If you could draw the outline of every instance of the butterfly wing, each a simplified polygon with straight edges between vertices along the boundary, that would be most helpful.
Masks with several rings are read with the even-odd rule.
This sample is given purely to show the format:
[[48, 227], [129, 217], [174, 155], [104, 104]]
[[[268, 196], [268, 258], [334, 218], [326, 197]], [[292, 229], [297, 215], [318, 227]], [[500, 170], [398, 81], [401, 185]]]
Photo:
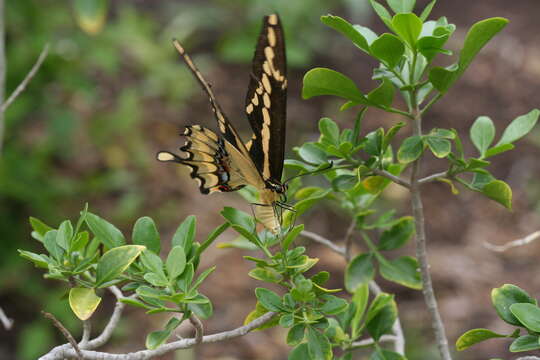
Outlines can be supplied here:
[[245, 110], [253, 131], [252, 139], [246, 145], [252, 159], [265, 180], [272, 179], [276, 181], [281, 181], [284, 158], [285, 140], [286, 100], [287, 90], [285, 46], [283, 30], [278, 15], [272, 14], [264, 18], [262, 30], [259, 37], [253, 60], [253, 65], [246, 100]]
[[160, 151], [157, 156], [158, 161], [181, 163], [188, 166], [191, 170], [191, 175], [199, 184], [199, 190], [204, 194], [215, 192], [226, 192], [238, 190], [248, 183], [259, 188], [264, 187], [264, 183], [257, 170], [249, 157], [247, 157], [223, 137], [199, 125], [187, 126], [183, 135], [186, 139], [186, 144], [179, 149], [188, 156], [182, 157], [167, 151]]

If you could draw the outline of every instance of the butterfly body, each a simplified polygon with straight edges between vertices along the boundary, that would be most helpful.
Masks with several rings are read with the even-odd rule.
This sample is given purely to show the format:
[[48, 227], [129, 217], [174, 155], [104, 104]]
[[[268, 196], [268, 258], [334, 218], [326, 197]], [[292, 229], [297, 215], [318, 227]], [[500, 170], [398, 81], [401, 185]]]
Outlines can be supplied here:
[[284, 157], [287, 79], [284, 38], [279, 18], [275, 13], [265, 17], [255, 52], [245, 106], [245, 111], [253, 132], [252, 138], [246, 143], [242, 141], [234, 127], [226, 117], [216, 100], [211, 88], [181, 45], [175, 40], [174, 45], [209, 97], [210, 102], [218, 125], [219, 134], [199, 125], [188, 126], [182, 135], [186, 138], [186, 144], [179, 149], [186, 155], [181, 156], [165, 151], [159, 152], [157, 156], [158, 161], [174, 162], [186, 165], [191, 168], [191, 177], [198, 182], [201, 193], [226, 192], [235, 191], [247, 185], [255, 187], [259, 193], [259, 203], [255, 210], [256, 217], [268, 229], [277, 234], [280, 228], [280, 222], [276, 213], [276, 207], [282, 199], [287, 189], [286, 184], [281, 183]]

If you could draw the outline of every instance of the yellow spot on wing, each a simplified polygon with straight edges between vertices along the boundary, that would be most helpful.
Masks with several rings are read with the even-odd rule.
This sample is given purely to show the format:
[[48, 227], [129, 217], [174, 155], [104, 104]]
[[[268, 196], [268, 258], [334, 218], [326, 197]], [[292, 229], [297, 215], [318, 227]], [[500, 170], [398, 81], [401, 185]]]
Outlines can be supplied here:
[[159, 152], [157, 158], [160, 161], [171, 161], [175, 159], [173, 155], [167, 152]]
[[272, 75], [272, 70], [271, 70], [269, 65], [267, 61], [265, 61], [262, 66], [265, 73], [269, 75]]
[[269, 15], [268, 19], [268, 23], [272, 25], [277, 25], [278, 21], [277, 15], [276, 14], [272, 14], [270, 15]]
[[269, 45], [273, 47], [276, 45], [276, 37], [274, 29], [272, 27], [268, 27], [267, 37], [268, 39]]
[[263, 74], [262, 77], [262, 83], [266, 92], [270, 94], [271, 94], [272, 88], [271, 90], [271, 85], [268, 76], [265, 74]]
[[256, 90], [256, 93], [260, 95], [263, 94], [263, 90], [264, 91], [261, 85], [259, 83], [259, 85]]
[[266, 108], [270, 108], [271, 104], [270, 102], [270, 98], [268, 94], [266, 92], [263, 96], [263, 99], [264, 105]]
[[254, 94], [254, 95], [251, 101], [254, 104], [252, 105], [258, 106], [259, 104], [259, 100], [257, 94]]
[[250, 114], [252, 113], [254, 108], [253, 105], [254, 104], [250, 104], [246, 107], [246, 111], [249, 115]]

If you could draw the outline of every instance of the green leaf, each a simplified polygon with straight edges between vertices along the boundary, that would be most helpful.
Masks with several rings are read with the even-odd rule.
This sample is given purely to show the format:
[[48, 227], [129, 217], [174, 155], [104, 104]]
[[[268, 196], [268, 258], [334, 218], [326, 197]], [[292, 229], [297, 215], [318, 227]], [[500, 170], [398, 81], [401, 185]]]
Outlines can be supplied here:
[[37, 240], [42, 242], [45, 235], [48, 231], [53, 230], [53, 228], [49, 226], [40, 220], [36, 218], [32, 217], [29, 217], [29, 221], [31, 226], [34, 231], [33, 233], [33, 237]]
[[383, 293], [378, 295], [372, 303], [368, 311], [368, 316], [366, 322], [366, 327], [368, 332], [374, 340], [378, 341], [381, 336], [390, 332], [397, 317], [397, 306], [392, 296]]
[[70, 248], [70, 245], [73, 234], [73, 228], [71, 223], [69, 220], [65, 220], [60, 225], [56, 234], [56, 244], [58, 244], [62, 249], [67, 250]]
[[384, 108], [391, 106], [393, 101], [395, 89], [390, 80], [384, 78], [382, 84], [378, 87], [373, 90], [369, 93], [368, 93], [367, 97], [370, 103], [376, 106]]
[[58, 245], [56, 241], [57, 237], [57, 230], [51, 230], [46, 233], [44, 237], [43, 242], [45, 248], [53, 258], [60, 262], [62, 259], [64, 254], [64, 250]]
[[436, 36], [424, 36], [419, 39], [417, 43], [417, 47], [419, 52], [425, 57], [428, 62], [431, 62], [436, 55], [440, 53], [450, 55], [449, 51], [444, 49], [443, 47], [447, 41], [450, 35], [450, 31], [448, 31], [442, 35]]
[[525, 335], [519, 337], [513, 341], [509, 348], [510, 352], [517, 352], [530, 351], [540, 349], [540, 344], [539, 335]]
[[308, 349], [308, 345], [307, 343], [303, 343], [298, 345], [289, 353], [288, 360], [303, 360], [310, 359], [310, 355]]
[[405, 49], [403, 42], [399, 38], [392, 34], [384, 33], [373, 42], [370, 47], [371, 54], [385, 64], [391, 69], [398, 65], [403, 56]]
[[510, 310], [510, 306], [517, 303], [528, 303], [536, 305], [536, 301], [526, 292], [517, 286], [510, 284], [506, 284], [498, 288], [494, 288], [491, 293], [492, 302], [499, 317], [506, 322], [512, 325], [522, 326], [521, 322], [514, 316]]
[[378, 249], [383, 251], [394, 250], [404, 245], [411, 237], [415, 231], [415, 227], [414, 220], [411, 216], [407, 216], [399, 219], [391, 228], [384, 231], [381, 235], [378, 247]]
[[185, 254], [189, 254], [195, 237], [196, 229], [196, 216], [190, 215], [180, 224], [175, 233], [172, 239], [172, 246], [182, 246]]
[[392, 19], [392, 25], [393, 29], [399, 37], [403, 39], [410, 47], [414, 49], [416, 45], [416, 42], [421, 32], [422, 28], [422, 20], [418, 16], [413, 13], [400, 13], [395, 15]]
[[304, 225], [302, 224], [296, 226], [288, 232], [284, 239], [282, 243], [282, 247], [285, 251], [289, 249], [290, 245], [300, 234], [304, 229]]
[[390, 7], [395, 13], [409, 13], [413, 11], [415, 4], [415, 0], [387, 0], [387, 3]]
[[451, 144], [449, 140], [437, 137], [431, 136], [425, 136], [424, 138], [425, 142], [434, 155], [438, 158], [445, 158], [450, 154], [451, 150]]
[[246, 213], [242, 211], [235, 209], [231, 207], [223, 207], [225, 208], [221, 211], [221, 215], [232, 225], [238, 225], [247, 229], [255, 229], [255, 224], [253, 218]]
[[124, 237], [120, 230], [119, 230], [112, 224], [98, 216], [92, 213], [88, 212], [86, 216], [85, 221], [88, 226], [92, 232], [106, 247], [110, 249], [124, 245], [126, 242]]
[[343, 311], [347, 308], [348, 304], [345, 300], [336, 296], [326, 294], [321, 297], [325, 302], [320, 309], [324, 314], [331, 315], [335, 315]]
[[351, 24], [342, 18], [338, 16], [331, 15], [321, 16], [321, 22], [337, 31], [341, 33], [351, 40], [356, 46], [365, 52], [369, 54], [369, 46], [367, 41], [362, 34], [357, 31]]
[[458, 351], [462, 351], [476, 344], [489, 339], [496, 338], [506, 337], [506, 335], [499, 334], [487, 329], [477, 328], [479, 329], [473, 329], [468, 331], [459, 337], [459, 338], [456, 342], [456, 348]]
[[369, 360], [407, 360], [406, 358], [398, 353], [388, 350], [377, 347], [374, 352], [370, 355]]
[[156, 273], [160, 275], [165, 278], [165, 274], [163, 268], [163, 263], [161, 259], [157, 254], [147, 249], [141, 253], [140, 260], [144, 267], [149, 271], [153, 273]]
[[91, 35], [98, 34], [102, 29], [105, 23], [108, 7], [109, 0], [75, 0], [73, 3], [75, 16], [77, 23], [82, 30]]
[[213, 266], [209, 268], [202, 272], [191, 286], [191, 290], [196, 290], [213, 271], [215, 271], [216, 267], [217, 266]]
[[493, 37], [507, 25], [508, 20], [503, 18], [490, 18], [478, 22], [472, 26], [466, 36], [463, 48], [460, 53], [460, 59], [456, 66], [448, 68], [436, 67], [432, 68], [429, 75], [429, 79], [437, 90], [442, 93], [446, 93], [452, 84], [462, 75], [479, 52]]
[[256, 288], [255, 293], [258, 300], [265, 308], [269, 310], [278, 312], [282, 310], [282, 306], [281, 297], [272, 291], [265, 288]]
[[218, 237], [226, 230], [230, 227], [230, 223], [224, 223], [218, 227], [213, 230], [212, 232], [197, 250], [195, 257], [197, 257], [201, 254], [212, 244], [214, 240]]
[[[249, 313], [244, 320], [244, 325], [248, 324], [254, 320], [269, 312], [269, 310], [264, 307], [260, 302], [257, 302], [254, 310]], [[259, 327], [255, 330], [261, 330], [272, 327], [277, 325], [281, 319], [277, 316], [275, 316], [270, 321]], [[290, 315], [291, 314], [287, 314], [283, 316]]]
[[104, 254], [97, 263], [96, 276], [96, 281], [95, 285], [98, 289], [102, 285], [114, 279], [128, 268], [131, 263], [136, 259], [145, 248], [144, 246], [136, 245], [125, 245], [111, 249]]
[[499, 203], [505, 207], [510, 210], [512, 209], [512, 191], [509, 185], [503, 181], [499, 180], [495, 180], [490, 182], [482, 188], [482, 193], [491, 199]]
[[391, 18], [391, 14], [387, 11], [387, 9], [376, 1], [374, 0], [369, 0], [370, 3], [375, 12], [386, 25], [390, 28], [392, 28]]
[[94, 289], [90, 288], [75, 287], [70, 289], [69, 294], [69, 303], [72, 310], [79, 319], [84, 321], [90, 318], [97, 308], [101, 301], [101, 298], [96, 295]]
[[381, 275], [388, 280], [402, 285], [417, 290], [423, 289], [420, 275], [418, 262], [415, 258], [408, 256], [403, 256], [393, 260], [385, 260], [379, 262]]
[[325, 68], [314, 68], [306, 73], [303, 80], [302, 98], [307, 99], [315, 96], [328, 95], [332, 95], [344, 98], [353, 102], [366, 104], [367, 102], [364, 96], [360, 91], [352, 80], [346, 76], [336, 71]]
[[34, 253], [27, 251], [18, 249], [19, 254], [21, 257], [30, 261], [37, 267], [39, 268], [43, 268], [47, 269], [48, 267], [49, 262], [45, 256]]
[[537, 123], [540, 112], [538, 109], [535, 109], [530, 112], [524, 115], [519, 116], [510, 123], [503, 133], [502, 137], [496, 145], [496, 146], [513, 143], [524, 136], [530, 132]]
[[166, 326], [166, 330], [154, 331], [147, 335], [146, 341], [146, 345], [147, 349], [155, 349], [164, 344], [171, 335], [174, 330], [180, 325], [182, 321], [174, 317], [169, 320]]
[[351, 327], [352, 335], [353, 339], [357, 338], [360, 334], [359, 330], [361, 329], [361, 321], [367, 306], [369, 295], [369, 283], [365, 283], [359, 286], [358, 286], [352, 297], [352, 301], [355, 305], [355, 309], [353, 317], [351, 323]]
[[332, 360], [333, 356], [331, 346], [329, 341], [326, 336], [312, 327], [310, 325], [307, 329], [307, 335], [309, 359], [316, 360]]
[[420, 19], [425, 22], [429, 16], [437, 0], [433, 0], [425, 7], [420, 16]]
[[381, 148], [382, 152], [386, 151], [391, 142], [400, 129], [406, 125], [406, 123], [404, 122], [398, 122], [398, 123], [394, 125], [388, 130], [384, 136], [381, 146]]
[[515, 146], [512, 144], [504, 144], [502, 145], [493, 147], [488, 150], [487, 151], [484, 157], [484, 158], [488, 158], [502, 153], [510, 150], [514, 149]]
[[171, 250], [168, 255], [165, 265], [167, 272], [169, 280], [172, 282], [180, 275], [182, 274], [186, 266], [186, 256], [182, 245], [175, 245]]
[[369, 252], [365, 254], [361, 254], [352, 259], [350, 263], [347, 265], [345, 273], [345, 280], [344, 280], [346, 289], [351, 293], [354, 293], [358, 287], [370, 281], [374, 278], [374, 269], [372, 260], [372, 256]]
[[133, 243], [137, 245], [141, 245], [146, 246], [147, 249], [154, 252], [154, 253], [159, 254], [160, 250], [160, 236], [154, 221], [149, 217], [145, 216], [138, 219], [135, 224], [133, 229], [132, 238]]
[[308, 142], [303, 144], [298, 150], [299, 156], [305, 161], [312, 164], [319, 164], [327, 162], [327, 156], [323, 150], [322, 150], [313, 143]]
[[335, 145], [339, 145], [339, 139], [340, 133], [338, 125], [330, 118], [322, 118], [319, 122], [319, 130], [322, 136], [322, 142], [328, 141], [330, 143]]
[[470, 137], [473, 143], [480, 153], [482, 157], [484, 157], [495, 136], [495, 129], [494, 125], [492, 121], [489, 117], [485, 116], [479, 116], [473, 124], [470, 130]]
[[281, 281], [283, 277], [282, 276], [282, 275], [278, 273], [271, 269], [267, 268], [265, 268], [257, 267], [249, 271], [248, 275], [254, 279], [266, 282], [277, 283]]
[[201, 294], [200, 294], [196, 297], [198, 298], [206, 301], [203, 303], [190, 303], [188, 304], [188, 308], [195, 313], [195, 315], [202, 319], [207, 319], [211, 317], [213, 313], [213, 308], [212, 304], [209, 299], [205, 296]]
[[332, 187], [335, 191], [343, 192], [349, 190], [354, 187], [357, 183], [358, 181], [358, 177], [354, 175], [343, 174], [338, 176], [334, 179], [333, 179], [331, 183]]
[[306, 326], [302, 323], [297, 323], [299, 324], [294, 325], [288, 332], [286, 341], [287, 345], [291, 346], [295, 346], [301, 343], [304, 339]]
[[528, 329], [535, 332], [540, 332], [540, 309], [537, 305], [529, 303], [516, 303], [509, 306], [511, 312], [519, 321], [522, 324]]
[[409, 163], [414, 161], [419, 158], [422, 154], [424, 148], [424, 144], [422, 140], [422, 137], [418, 136], [412, 136], [405, 139], [402, 144], [398, 151], [397, 156], [399, 162], [404, 163]]

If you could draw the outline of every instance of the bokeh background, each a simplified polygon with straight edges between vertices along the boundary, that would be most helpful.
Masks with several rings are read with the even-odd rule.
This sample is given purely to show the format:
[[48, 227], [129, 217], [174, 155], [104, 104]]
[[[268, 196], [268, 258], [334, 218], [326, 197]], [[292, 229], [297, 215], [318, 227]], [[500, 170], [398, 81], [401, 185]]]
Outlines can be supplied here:
[[[174, 36], [182, 41], [196, 60], [236, 127], [246, 135], [248, 128], [242, 112], [253, 50], [262, 15], [278, 10], [286, 30], [289, 67], [288, 156], [294, 158], [293, 147], [317, 138], [317, 120], [328, 115], [343, 127], [352, 125], [353, 112], [338, 113], [339, 102], [330, 97], [307, 101], [300, 99], [302, 75], [314, 66], [328, 66], [351, 76], [365, 92], [376, 84], [370, 79], [374, 62], [332, 30], [319, 23], [319, 17], [330, 12], [383, 33], [384, 27], [364, 0], [285, 0], [111, 1], [93, 15], [76, 8], [86, 1], [20, 0], [6, 3], [7, 93], [13, 91], [35, 61], [45, 43], [50, 42], [50, 54], [28, 88], [6, 112], [6, 132], [0, 162], [0, 305], [16, 323], [9, 332], [0, 327], [0, 359], [33, 359], [64, 340], [39, 311], [53, 312], [74, 334], [80, 334], [80, 326], [68, 308], [61, 285], [42, 278], [41, 272], [17, 256], [17, 247], [40, 252], [38, 244], [30, 239], [29, 215], [56, 226], [65, 218], [75, 219], [86, 201], [92, 210], [120, 227], [128, 236], [136, 219], [145, 214], [155, 219], [165, 241], [186, 215], [197, 214], [200, 237], [222, 222], [218, 212], [224, 205], [250, 210], [237, 194], [201, 195], [184, 168], [154, 161], [156, 150], [177, 148], [182, 143], [177, 134], [187, 124], [215, 125], [206, 98], [176, 54], [170, 41]], [[540, 131], [538, 127], [511, 152], [499, 156], [490, 168], [497, 177], [509, 182], [515, 192], [512, 213], [478, 195], [463, 191], [455, 197], [444, 184], [426, 185], [424, 199], [428, 222], [429, 250], [435, 286], [451, 344], [463, 332], [476, 326], [501, 331], [509, 331], [490, 306], [490, 289], [511, 281], [536, 296], [540, 295], [539, 261], [540, 242], [499, 254], [485, 249], [483, 241], [500, 244], [540, 230]], [[510, 25], [487, 46], [455, 87], [425, 118], [426, 127], [454, 127], [465, 136], [476, 116], [487, 115], [493, 118], [499, 133], [514, 118], [539, 105], [540, 75], [540, 2], [534, 0], [438, 1], [431, 18], [445, 16], [459, 28], [448, 47], [457, 50], [471, 24], [486, 17], [501, 16], [510, 19]], [[243, 260], [241, 250], [212, 248], [201, 265], [217, 264], [217, 270], [202, 288], [215, 304], [215, 315], [205, 323], [208, 334], [238, 326], [255, 303], [253, 289], [260, 284], [245, 275], [252, 265]], [[256, 333], [226, 343], [212, 344], [166, 356], [162, 359], [286, 359], [285, 331], [275, 329]], [[421, 294], [380, 280], [381, 287], [396, 294], [411, 360], [437, 359]], [[158, 328], [167, 320], [159, 315], [145, 316], [139, 309], [130, 309], [107, 350], [121, 353], [143, 348], [145, 333]], [[342, 240], [348, 225], [345, 216], [324, 202], [301, 219], [308, 228], [337, 242]], [[320, 245], [308, 244], [310, 254], [321, 259], [317, 267], [331, 271], [335, 287], [339, 287], [345, 262]], [[505, 341], [493, 341], [456, 355], [456, 359], [512, 358]], [[384, 206], [397, 206], [402, 214], [409, 214], [407, 194], [392, 186], [384, 195]], [[366, 120], [366, 129], [390, 125], [402, 119], [371, 109]], [[93, 323], [97, 330], [110, 313], [112, 300], [108, 297]], [[431, 159], [424, 167], [426, 175], [442, 168], [443, 164]], [[234, 233], [226, 233], [220, 241], [233, 240]], [[412, 245], [404, 250], [413, 255]], [[417, 0], [422, 8], [428, 2]]]

